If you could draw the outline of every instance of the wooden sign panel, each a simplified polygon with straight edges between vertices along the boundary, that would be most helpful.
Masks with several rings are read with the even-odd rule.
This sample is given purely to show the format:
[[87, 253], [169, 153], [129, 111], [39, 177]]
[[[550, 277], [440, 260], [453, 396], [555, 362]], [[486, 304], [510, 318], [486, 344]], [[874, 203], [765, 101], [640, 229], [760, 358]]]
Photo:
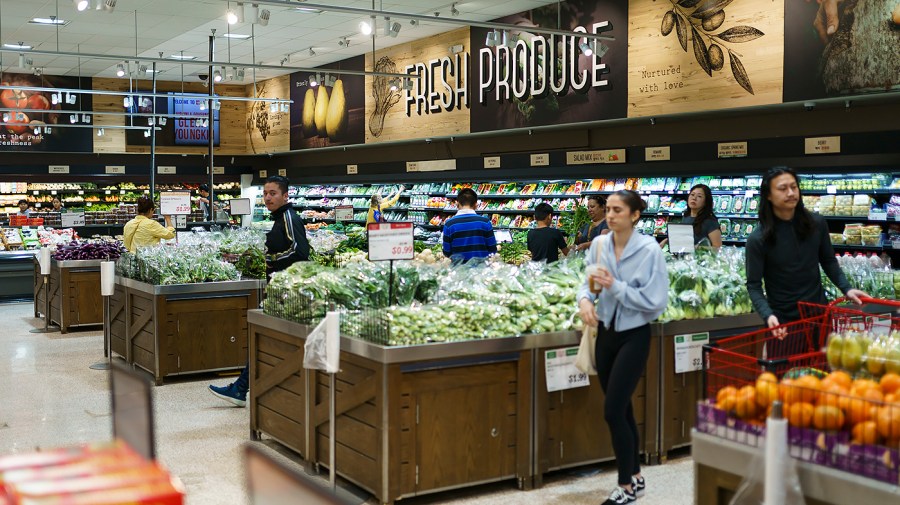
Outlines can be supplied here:
[[784, 47], [784, 2], [760, 2], [751, 0], [684, 2], [659, 2], [652, 0], [630, 0], [628, 35], [629, 44], [628, 117], [636, 117], [781, 103]]
[[[274, 112], [270, 102], [249, 102], [247, 106], [247, 146], [250, 153], [254, 154], [289, 151], [290, 147], [290, 112], [282, 112], [280, 105]], [[256, 87], [256, 98], [286, 98], [290, 96], [289, 83], [289, 76], [285, 75], [258, 83]], [[251, 85], [247, 87], [248, 96], [253, 96], [254, 87]]]
[[[405, 89], [402, 82], [393, 82], [388, 78], [367, 76], [365, 80], [366, 98], [365, 114], [366, 120], [365, 142], [369, 143], [469, 133], [469, 110], [471, 99], [468, 79], [470, 51], [469, 28], [462, 28], [426, 39], [398, 45], [375, 52], [374, 59], [370, 52], [366, 57], [366, 70], [408, 74], [419, 73], [421, 77], [412, 79], [412, 89]], [[463, 50], [455, 54], [449, 50], [460, 46]]]

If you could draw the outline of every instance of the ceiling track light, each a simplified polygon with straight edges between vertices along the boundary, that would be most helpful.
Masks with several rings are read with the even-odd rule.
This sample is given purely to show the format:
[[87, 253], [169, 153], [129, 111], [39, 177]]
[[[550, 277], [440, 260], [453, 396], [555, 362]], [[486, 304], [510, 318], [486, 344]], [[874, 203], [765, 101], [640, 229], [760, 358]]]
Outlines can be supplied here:
[[583, 41], [579, 43], [579, 47], [581, 51], [584, 55], [589, 57], [593, 55], [594, 54], [593, 49], [590, 44], [586, 41]]
[[207, 100], [201, 100], [199, 104], [199, 110], [201, 111], [205, 111], [207, 108]]
[[400, 82], [399, 78], [394, 78], [389, 81], [389, 88], [391, 92], [398, 91], [398, 90], [400, 86]]
[[485, 42], [485, 46], [490, 47], [496, 47], [500, 45], [502, 41], [502, 37], [501, 33], [497, 30], [488, 31]]
[[314, 57], [316, 56], [316, 52], [314, 51], [313, 47], [310, 47], [308, 51], [309, 58], [310, 57]]
[[76, 103], [77, 99], [77, 95], [72, 93], [67, 92], [66, 95], [66, 103], [70, 105], [74, 105]]
[[9, 122], [9, 120], [10, 118], [8, 113], [4, 113], [2, 116], [2, 121], [5, 123]]
[[91, 122], [91, 115], [87, 114], [83, 114], [82, 117], [82, 122], [87, 124]]
[[148, 127], [148, 129], [144, 130], [144, 137], [147, 138], [151, 136], [151, 131]]
[[235, 75], [236, 80], [241, 81], [243, 81], [245, 77], [245, 69], [241, 67], [242, 68], [237, 68]]
[[36, 76], [41, 76], [43, 73], [43, 68], [41, 67], [34, 67], [33, 70], [33, 74]]
[[419, 22], [417, 19], [411, 19], [410, 21], [410, 25], [413, 26], [418, 26]]
[[456, 7], [456, 3], [455, 2], [451, 5], [451, 9], [450, 12], [452, 16], [459, 16], [460, 12]]
[[503, 41], [505, 46], [511, 49], [515, 48], [517, 43], [519, 39], [518, 35], [513, 35], [509, 30], [503, 30]]
[[220, 70], [216, 69], [213, 74], [213, 81], [217, 83], [222, 81], [223, 76]]
[[257, 24], [261, 26], [267, 26], [269, 22], [271, 14], [268, 9], [260, 9], [258, 13], [256, 20]]
[[125, 73], [125, 68], [123, 63], [118, 63], [116, 66], [116, 76], [119, 77], [124, 77], [126, 72]]
[[96, 9], [110, 13], [114, 11], [116, 6], [117, 0], [98, 0], [97, 2]]
[[25, 120], [25, 116], [24, 113], [17, 113], [16, 116], [16, 120], [20, 122]]
[[78, 121], [78, 116], [77, 114], [74, 114], [70, 115], [70, 123], [72, 124], [76, 124]]
[[310, 76], [309, 80], [309, 84], [312, 88], [318, 85], [320, 80], [318, 72], [317, 74], [313, 75]]
[[412, 78], [408, 77], [405, 77], [403, 81], [403, 88], [407, 91], [412, 91], [413, 87], [413, 83]]
[[399, 22], [391, 22], [389, 17], [385, 17], [385, 28], [384, 26], [385, 35], [391, 37], [397, 37], [402, 26]]
[[342, 36], [338, 43], [340, 47], [349, 47], [350, 43], [348, 37], [344, 36], [343, 38]]
[[127, 96], [123, 98], [123, 105], [125, 108], [129, 108], [132, 106], [132, 102], [131, 97]]
[[90, 0], [73, 0], [73, 4], [76, 10], [80, 12], [87, 10], [90, 5]]
[[97, 136], [100, 137], [102, 137], [104, 134], [105, 133], [103, 128], [99, 128], [97, 132]]
[[323, 84], [327, 87], [333, 87], [335, 84], [337, 79], [333, 76], [329, 74], [325, 73]]
[[43, 129], [44, 133], [48, 135], [52, 134], [52, 127], [48, 126], [45, 126]]
[[165, 126], [167, 123], [167, 118], [165, 117], [160, 117], [159, 119], [159, 123], [161, 126]]
[[41, 133], [41, 128], [42, 127], [38, 126], [33, 129], [33, 133], [36, 135], [40, 135]]
[[52, 95], [51, 93], [51, 104], [55, 105], [59, 104], [60, 100], [58, 95], [57, 93], [53, 93]]
[[25, 67], [25, 58], [24, 54], [20, 53], [18, 56], [18, 67], [24, 69]]

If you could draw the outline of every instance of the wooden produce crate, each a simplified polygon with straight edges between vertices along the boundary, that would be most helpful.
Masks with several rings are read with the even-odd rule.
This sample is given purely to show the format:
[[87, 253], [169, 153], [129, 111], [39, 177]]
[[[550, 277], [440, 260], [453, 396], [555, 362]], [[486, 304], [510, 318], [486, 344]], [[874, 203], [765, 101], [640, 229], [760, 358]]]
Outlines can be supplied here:
[[51, 321], [59, 325], [61, 333], [66, 333], [73, 327], [103, 324], [103, 304], [100, 287], [100, 266], [101, 260], [77, 260], [61, 261], [51, 260], [50, 288], [51, 298]]
[[247, 280], [177, 285], [157, 286], [117, 276], [115, 293], [111, 301], [110, 330], [112, 351], [126, 358], [127, 362], [138, 365], [153, 374], [157, 385], [162, 385], [164, 377], [193, 373], [237, 369], [243, 367], [247, 363], [248, 336], [247, 311], [258, 306], [262, 280]]
[[[374, 494], [383, 504], [404, 498], [487, 482], [514, 479], [524, 488], [531, 479], [532, 357], [533, 336], [389, 348], [346, 337], [341, 340], [341, 369], [336, 378], [336, 470], [341, 476]], [[266, 433], [281, 441], [277, 430], [301, 427], [298, 390], [304, 390], [302, 366], [302, 341], [309, 327], [251, 311], [249, 317], [252, 343], [260, 350], [251, 349], [251, 431]], [[329, 376], [321, 372], [311, 372], [306, 383], [308, 420], [304, 438], [295, 433], [288, 436], [285, 445], [304, 448], [302, 453], [312, 464], [329, 465]], [[281, 365], [269, 369], [276, 354]], [[278, 423], [264, 420], [278, 415]], [[281, 422], [285, 428], [271, 426]], [[294, 344], [285, 341], [293, 336]]]
[[45, 309], [45, 290], [43, 286], [43, 277], [41, 273], [40, 264], [36, 255], [34, 258], [34, 274], [33, 281], [34, 303], [34, 317], [36, 318], [43, 317], [43, 313]]
[[[551, 335], [541, 340], [541, 347], [536, 349], [535, 364], [535, 410], [536, 442], [534, 487], [541, 487], [543, 475], [550, 471], [597, 462], [615, 459], [610, 432], [604, 420], [604, 395], [597, 376], [590, 376], [590, 386], [552, 392], [547, 392], [546, 369], [546, 351], [577, 347], [581, 337], [580, 333], [566, 332]], [[659, 453], [658, 434], [659, 408], [659, 339], [652, 336], [650, 351], [645, 372], [638, 385], [632, 399], [635, 418], [640, 432], [641, 452], [646, 462], [657, 462]]]
[[763, 323], [759, 316], [754, 313], [744, 315], [695, 320], [686, 320], [654, 325], [654, 339], [661, 344], [661, 358], [659, 370], [660, 386], [660, 460], [664, 463], [670, 450], [691, 445], [691, 429], [695, 426], [697, 401], [706, 397], [703, 388], [703, 371], [698, 371], [675, 374], [675, 336], [680, 335], [710, 332], [710, 342], [725, 337], [740, 334], [761, 327]]

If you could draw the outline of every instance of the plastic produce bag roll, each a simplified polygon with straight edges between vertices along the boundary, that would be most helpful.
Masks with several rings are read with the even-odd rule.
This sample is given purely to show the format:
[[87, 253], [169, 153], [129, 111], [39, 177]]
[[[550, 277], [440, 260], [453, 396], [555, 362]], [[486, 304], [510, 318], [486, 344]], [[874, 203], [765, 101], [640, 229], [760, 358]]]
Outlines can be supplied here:
[[102, 261], [100, 265], [101, 296], [113, 296], [115, 289], [115, 272], [116, 262], [112, 261]]

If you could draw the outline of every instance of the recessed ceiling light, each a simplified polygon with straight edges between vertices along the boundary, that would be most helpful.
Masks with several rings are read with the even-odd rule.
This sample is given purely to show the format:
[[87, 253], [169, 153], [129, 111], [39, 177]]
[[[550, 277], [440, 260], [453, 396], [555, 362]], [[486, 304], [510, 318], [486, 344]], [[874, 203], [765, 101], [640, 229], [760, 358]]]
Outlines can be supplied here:
[[304, 13], [308, 13], [315, 14], [322, 13], [323, 11], [319, 9], [306, 7], [298, 7], [294, 10]]
[[174, 54], [169, 56], [170, 59], [181, 60], [194, 60], [198, 57], [194, 56], [182, 55], [178, 54]]
[[234, 39], [245, 40], [251, 38], [251, 35], [242, 34], [228, 33], [223, 35], [223, 37], [228, 38]]
[[62, 19], [56, 18], [37, 18], [37, 17], [30, 20], [29, 23], [33, 24], [46, 25], [64, 25], [62, 26], [68, 25], [70, 21]]
[[32, 45], [27, 45], [20, 43], [16, 44], [4, 43], [3, 47], [11, 49], [24, 50], [28, 50], [32, 49]]

